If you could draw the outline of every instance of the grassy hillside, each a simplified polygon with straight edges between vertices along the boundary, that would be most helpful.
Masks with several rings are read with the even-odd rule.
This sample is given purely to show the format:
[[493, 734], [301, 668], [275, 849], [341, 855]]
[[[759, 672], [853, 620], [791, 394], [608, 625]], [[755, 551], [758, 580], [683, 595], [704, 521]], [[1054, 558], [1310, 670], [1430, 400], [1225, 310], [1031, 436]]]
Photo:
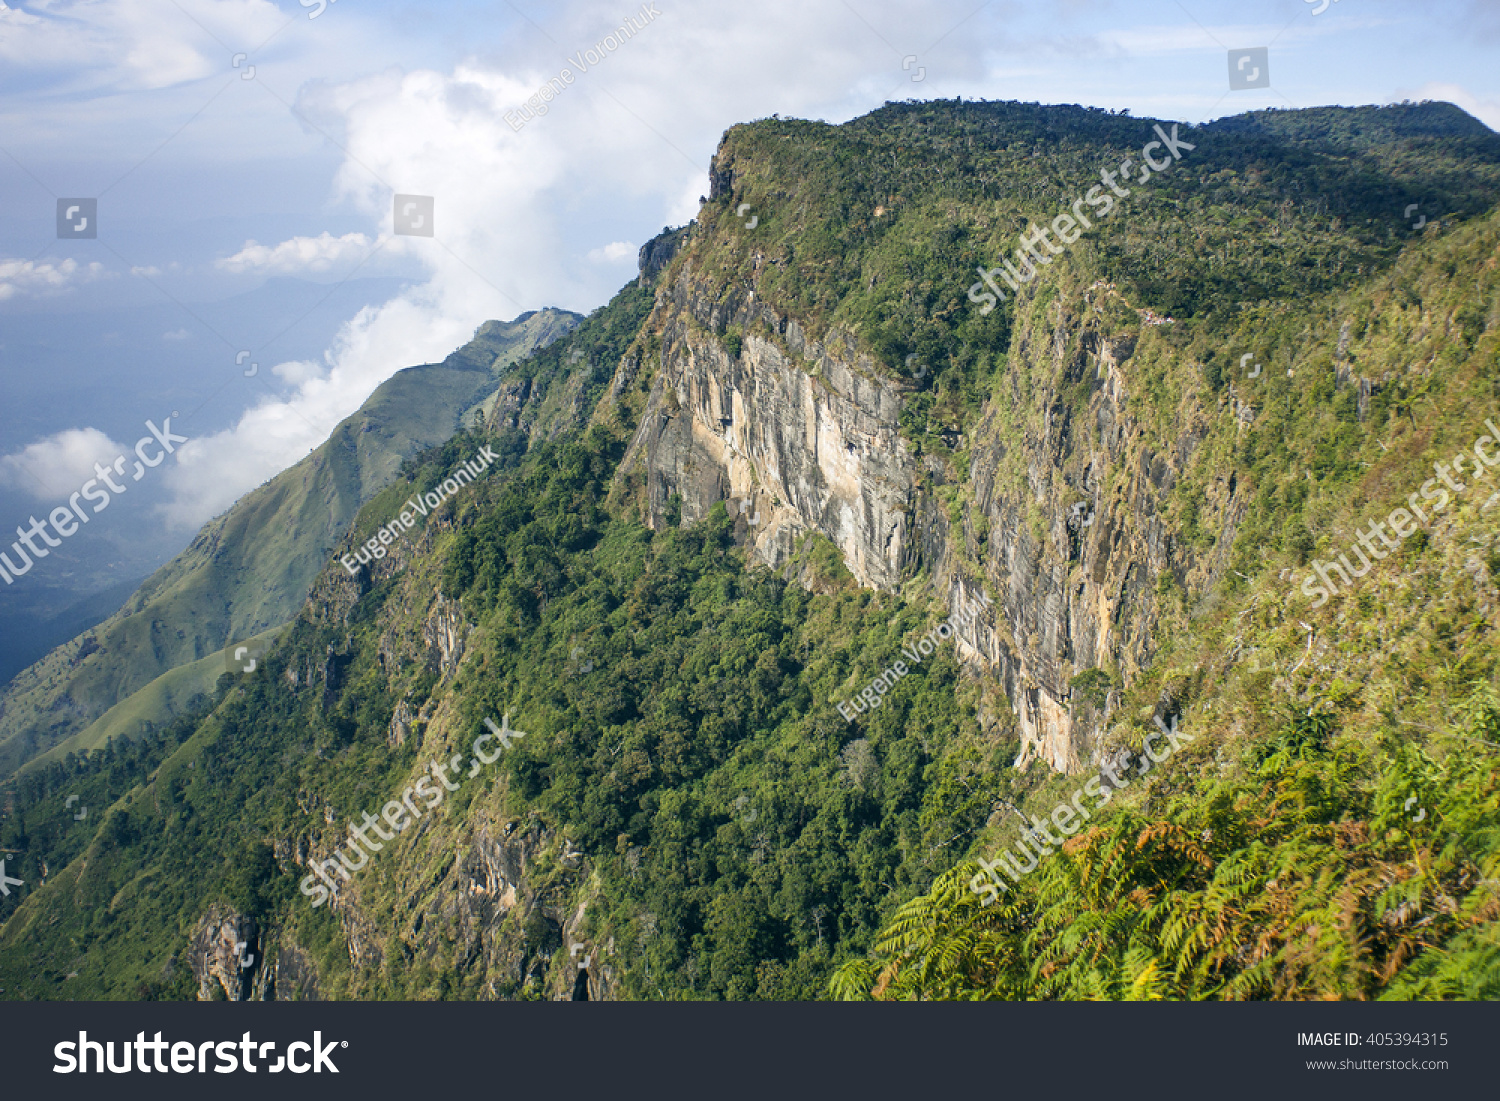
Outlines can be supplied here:
[[[512, 323], [486, 322], [470, 343], [438, 364], [402, 370], [386, 382], [312, 454], [246, 496], [203, 528], [190, 546], [150, 578], [119, 611], [92, 630], [63, 645], [10, 682], [0, 703], [0, 777], [85, 729], [110, 708], [135, 695], [166, 672], [202, 660], [210, 662], [225, 647], [292, 619], [359, 507], [396, 476], [402, 460], [453, 435], [464, 413], [491, 393], [504, 370], [527, 353], [567, 332], [578, 319], [565, 311], [547, 310], [524, 315]], [[161, 722], [174, 714], [171, 693], [154, 693], [136, 700], [137, 717]], [[166, 706], [143, 708], [146, 697]]]
[[[104, 748], [112, 740], [128, 740], [171, 717], [201, 709], [213, 696], [218, 680], [226, 674], [226, 654], [221, 652], [188, 664], [175, 667], [111, 708], [86, 728], [23, 765], [16, 775], [24, 775], [50, 763], [63, 761], [69, 754], [85, 755]], [[288, 625], [284, 624], [236, 643], [254, 646], [257, 652], [269, 648], [276, 638]]]

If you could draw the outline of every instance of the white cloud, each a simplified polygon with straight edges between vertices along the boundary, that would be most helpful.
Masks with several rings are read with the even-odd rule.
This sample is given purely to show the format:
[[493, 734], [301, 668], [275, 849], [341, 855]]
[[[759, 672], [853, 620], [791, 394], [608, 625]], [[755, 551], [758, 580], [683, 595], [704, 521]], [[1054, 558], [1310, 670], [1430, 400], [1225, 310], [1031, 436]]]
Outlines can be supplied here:
[[41, 500], [55, 501], [79, 490], [84, 483], [95, 476], [94, 463], [108, 464], [127, 451], [125, 445], [117, 443], [100, 430], [90, 427], [67, 429], [32, 443], [20, 451], [0, 458], [0, 481]]
[[1399, 93], [1395, 99], [1428, 100], [1439, 100], [1453, 103], [1478, 119], [1492, 130], [1500, 131], [1500, 99], [1482, 100], [1457, 84], [1440, 82], [1428, 82], [1412, 93]]
[[323, 369], [319, 364], [309, 361], [289, 361], [272, 367], [272, 372], [289, 384], [296, 386], [315, 378], [322, 377]]
[[220, 72], [227, 66], [213, 37], [230, 42], [258, 42], [270, 36], [288, 18], [269, 0], [175, 0], [177, 7], [146, 0], [35, 0], [25, 11], [0, 4], [0, 66], [11, 79], [25, 73], [34, 87], [41, 84], [66, 93], [108, 87], [120, 90], [160, 89]]
[[159, 276], [163, 273], [160, 268], [153, 266], [133, 266], [129, 269], [132, 276], [145, 277]]
[[103, 277], [106, 271], [101, 263], [93, 262], [85, 266], [70, 258], [57, 263], [20, 260], [0, 260], [0, 302], [23, 292], [55, 292], [65, 290], [76, 284]]
[[295, 392], [289, 398], [268, 400], [248, 410], [231, 429], [177, 446], [178, 464], [167, 471], [167, 483], [175, 498], [163, 508], [170, 523], [193, 527], [231, 505], [242, 494], [308, 454], [383, 381], [402, 367], [438, 360], [471, 337], [475, 324], [445, 314], [431, 287], [423, 287], [376, 308], [366, 308], [344, 327], [330, 355], [332, 365], [325, 375], [312, 364], [285, 364], [285, 378], [298, 380]]
[[325, 231], [316, 237], [295, 237], [274, 246], [265, 246], [251, 240], [235, 255], [215, 261], [216, 267], [234, 273], [252, 272], [274, 274], [292, 274], [325, 272], [334, 266], [346, 263], [357, 264], [367, 258], [374, 247], [387, 244], [391, 239], [374, 240], [361, 233], [351, 233], [335, 238]]
[[188, 339], [190, 335], [186, 327], [163, 333], [163, 339], [170, 341], [184, 341]]
[[[381, 235], [391, 232], [392, 193], [433, 195], [436, 238], [402, 236], [388, 242], [427, 267], [429, 281], [380, 306], [366, 309], [344, 326], [323, 367], [295, 362], [273, 369], [295, 392], [250, 408], [232, 428], [178, 447], [179, 463], [167, 472], [170, 521], [188, 526], [200, 523], [305, 455], [399, 368], [442, 360], [484, 321], [551, 305], [587, 311], [618, 289], [625, 260], [636, 247], [615, 237], [625, 225], [677, 225], [697, 214], [697, 196], [707, 193], [709, 161], [727, 125], [777, 112], [807, 117], [846, 118], [872, 107], [864, 83], [893, 95], [905, 88], [899, 55], [847, 10], [783, 1], [773, 14], [695, 2], [672, 7], [552, 100], [548, 112], [515, 131], [504, 119], [558, 73], [568, 56], [592, 47], [619, 25], [619, 8], [602, 0], [584, 0], [548, 13], [547, 44], [527, 28], [509, 57], [471, 58], [448, 71], [387, 69], [358, 79], [304, 84], [295, 107], [311, 128], [334, 138], [346, 154], [333, 183], [333, 198], [361, 210]], [[325, 235], [270, 246], [250, 245], [221, 263], [261, 272], [350, 259], [361, 235]], [[866, 1], [863, 15], [896, 41], [925, 43], [972, 12], [953, 5]], [[984, 43], [973, 33], [951, 37], [945, 47], [953, 73], [976, 71]], [[590, 251], [575, 242], [586, 233], [611, 244]], [[804, 54], [786, 50], [788, 40], [809, 44]], [[928, 82], [922, 94], [942, 94]]]
[[635, 260], [639, 247], [629, 242], [616, 241], [602, 247], [590, 250], [587, 254], [587, 258], [591, 263], [600, 264], [609, 264], [618, 263], [627, 259]]

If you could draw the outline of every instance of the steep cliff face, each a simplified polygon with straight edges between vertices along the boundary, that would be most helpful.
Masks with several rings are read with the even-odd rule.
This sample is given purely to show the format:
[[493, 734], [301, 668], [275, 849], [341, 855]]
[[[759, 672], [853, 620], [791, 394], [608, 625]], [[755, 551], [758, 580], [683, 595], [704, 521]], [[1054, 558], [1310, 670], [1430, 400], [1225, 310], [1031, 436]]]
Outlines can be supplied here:
[[[817, 531], [832, 539], [860, 584], [888, 589], [898, 583], [908, 542], [917, 460], [899, 434], [900, 388], [837, 330], [813, 340], [798, 323], [756, 303], [753, 291], [740, 300], [715, 301], [687, 264], [659, 295], [655, 323], [661, 330], [661, 371], [655, 376], [642, 420], [622, 467], [644, 466], [648, 512], [654, 527], [665, 522], [679, 496], [681, 523], [693, 523], [723, 499], [757, 559], [776, 567], [786, 562], [807, 534]], [[736, 346], [714, 334], [727, 326], [771, 331], [777, 339], [750, 333]]]
[[[1049, 215], [1061, 180], [1084, 186], [1153, 134], [1150, 121], [1060, 108], [893, 105], [844, 128], [782, 119], [730, 130], [713, 159], [708, 200], [663, 273], [645, 338], [617, 374], [612, 393], [647, 392], [621, 479], [653, 526], [694, 523], [722, 499], [757, 561], [785, 569], [808, 532], [827, 535], [860, 585], [891, 590], [920, 575], [949, 612], [963, 611], [984, 591], [995, 607], [961, 632], [958, 651], [1010, 698], [1023, 744], [1018, 762], [1080, 772], [1143, 717], [1118, 713], [1121, 696], [1218, 588], [1244, 523], [1296, 562], [1314, 538], [1297, 514], [1311, 482], [1349, 460], [1343, 421], [1370, 417], [1380, 386], [1397, 376], [1359, 363], [1363, 326], [1332, 297], [1395, 259], [1402, 239], [1375, 228], [1416, 181], [1404, 141], [1422, 143], [1422, 187], [1444, 190], [1451, 209], [1472, 217], [1492, 207], [1497, 151], [1494, 135], [1443, 104], [1288, 115], [1276, 111], [1187, 129], [1186, 156], [1149, 184], [1118, 191], [1120, 215], [1102, 211], [1060, 247], [1049, 242], [1027, 280], [982, 315], [971, 283]], [[1257, 469], [1256, 459], [1283, 446], [1265, 439], [1266, 425], [1326, 400], [1335, 414], [1315, 456]], [[1283, 317], [1311, 303], [1332, 311], [1294, 338], [1284, 337]], [[1449, 359], [1484, 328], [1480, 311], [1450, 323]], [[1273, 332], [1281, 370], [1247, 375], [1235, 362], [1247, 350], [1269, 365]], [[1179, 685], [1163, 682], [1157, 713], [1174, 703]], [[1318, 393], [1326, 354], [1336, 378]], [[1241, 548], [1239, 579], [1255, 573]], [[1286, 264], [1289, 242], [1307, 254]]]
[[1112, 331], [1080, 302], [1060, 295], [1017, 328], [1006, 381], [983, 411], [972, 440], [967, 499], [959, 522], [953, 522], [930, 494], [920, 498], [921, 558], [951, 602], [957, 597], [967, 564], [977, 563], [999, 612], [993, 623], [980, 624], [971, 643], [1013, 702], [1023, 744], [1017, 768], [1041, 758], [1057, 771], [1078, 772], [1101, 761], [1101, 736], [1119, 693], [1110, 692], [1097, 707], [1071, 689], [1072, 678], [1085, 669], [1115, 669], [1126, 685], [1148, 664], [1159, 644], [1163, 601], [1180, 592], [1203, 590], [1223, 567], [1244, 509], [1230, 478], [1203, 508], [1218, 518], [1220, 534], [1210, 547], [1190, 547], [1167, 518], [1172, 491], [1206, 432], [1208, 413], [1189, 398], [1180, 406], [1176, 442], [1168, 447], [1132, 413], [1133, 358], [1139, 337], [1134, 331]]
[[[1077, 772], [1099, 761], [1101, 734], [1119, 693], [1108, 693], [1100, 707], [1075, 698], [1069, 680], [1085, 668], [1115, 669], [1126, 684], [1152, 657], [1163, 594], [1199, 589], [1222, 567], [1243, 509], [1228, 478], [1202, 507], [1219, 519], [1221, 533], [1211, 547], [1189, 548], [1165, 518], [1171, 492], [1209, 427], [1210, 412], [1187, 399], [1176, 421], [1177, 440], [1161, 440], [1131, 413], [1132, 356], [1155, 319], [1146, 312], [1092, 309], [1110, 291], [1072, 287], [1043, 304], [1023, 297], [1004, 376], [948, 456], [919, 453], [901, 432], [902, 405], [921, 383], [896, 377], [837, 328], [814, 340], [799, 322], [758, 300], [755, 288], [725, 291], [695, 272], [692, 247], [659, 292], [650, 329], [660, 334], [659, 365], [623, 470], [642, 474], [648, 522], [691, 524], [722, 499], [754, 558], [775, 569], [785, 566], [807, 534], [818, 531], [833, 542], [860, 585], [889, 590], [924, 570], [948, 610], [967, 613], [986, 594], [995, 606], [957, 629], [958, 653], [1003, 686], [1016, 714], [1022, 745], [1018, 768], [1039, 758], [1058, 771]], [[625, 388], [638, 365], [623, 363], [614, 390]]]
[[188, 949], [189, 963], [198, 987], [198, 1000], [265, 1000], [274, 994], [274, 967], [267, 967], [262, 947], [262, 932], [253, 920], [235, 913], [226, 906], [216, 904], [200, 919], [190, 939]]

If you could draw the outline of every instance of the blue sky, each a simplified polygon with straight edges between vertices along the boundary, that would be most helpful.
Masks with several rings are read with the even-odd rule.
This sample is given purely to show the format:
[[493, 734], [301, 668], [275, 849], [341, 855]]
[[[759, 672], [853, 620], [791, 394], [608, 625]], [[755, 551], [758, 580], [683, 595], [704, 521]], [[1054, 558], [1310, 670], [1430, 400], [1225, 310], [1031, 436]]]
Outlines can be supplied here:
[[[76, 0], [0, 5], [0, 375], [7, 395], [0, 425], [0, 519], [44, 506], [135, 437], [142, 422], [176, 410], [192, 442], [135, 499], [154, 559], [183, 544], [196, 526], [306, 453], [395, 369], [444, 357], [484, 320], [553, 304], [587, 312], [634, 275], [636, 247], [662, 228], [694, 216], [712, 152], [728, 126], [775, 113], [844, 122], [893, 99], [956, 97], [1087, 104], [1194, 122], [1257, 108], [1447, 99], [1500, 128], [1500, 5], [1463, 0], [1418, 5], [1369, 0], [1141, 3], [818, 0], [737, 5], [703, 0], [659, 0], [646, 24], [517, 131], [504, 116], [639, 8], [620, 2], [417, 4], [383, 0]], [[394, 192], [434, 196], [435, 237], [392, 236], [392, 197]], [[58, 241], [55, 203], [62, 197], [98, 197], [98, 239]], [[1269, 46], [1270, 88], [1229, 91], [1225, 50]], [[242, 350], [260, 367], [250, 378], [234, 362]]]

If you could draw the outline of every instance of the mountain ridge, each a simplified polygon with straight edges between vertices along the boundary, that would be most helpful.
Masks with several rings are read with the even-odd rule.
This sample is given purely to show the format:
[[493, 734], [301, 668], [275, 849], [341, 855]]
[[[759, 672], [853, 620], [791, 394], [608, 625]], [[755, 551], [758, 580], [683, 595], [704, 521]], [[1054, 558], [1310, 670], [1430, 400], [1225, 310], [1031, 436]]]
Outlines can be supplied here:
[[[60, 647], [12, 680], [0, 701], [0, 774], [7, 774], [26, 761], [64, 741], [174, 667], [201, 660], [228, 645], [290, 620], [357, 509], [397, 474], [401, 460], [452, 435], [463, 415], [494, 385], [499, 371], [536, 345], [555, 339], [573, 325], [577, 315], [551, 309], [528, 312], [510, 323], [485, 322], [471, 341], [438, 364], [403, 369], [387, 380], [310, 455], [251, 492], [206, 525], [183, 552], [145, 581], [112, 617]], [[162, 634], [157, 624], [166, 618], [179, 625], [174, 637]], [[151, 715], [151, 722], [171, 718], [168, 713]]]
[[[362, 509], [337, 551], [365, 539], [484, 445], [506, 459], [353, 576], [331, 561], [263, 667], [148, 739], [28, 774], [0, 843], [24, 851], [25, 895], [0, 907], [0, 967], [10, 996], [444, 998], [1340, 998], [1493, 996], [1499, 967], [1500, 774], [1486, 745], [1500, 742], [1500, 540], [1478, 494], [1463, 499], [1357, 586], [1315, 609], [1295, 580], [1475, 435], [1500, 396], [1500, 144], [1438, 105], [1264, 113], [1243, 126], [1187, 130], [1196, 148], [991, 313], [976, 310], [963, 291], [1027, 230], [1150, 139], [1154, 122], [1074, 107], [897, 104], [843, 126], [773, 119], [730, 129], [714, 158], [709, 201], [651, 285], [634, 285], [501, 381], [484, 419], [423, 454]], [[405, 827], [397, 798], [502, 721], [526, 734]], [[1191, 738], [1076, 830], [1053, 812], [1086, 782], [1134, 761], [1162, 725]], [[982, 906], [975, 863], [1050, 822], [1064, 832], [998, 906]], [[363, 856], [347, 827], [384, 803], [395, 837]], [[236, 967], [223, 928], [254, 929], [255, 967]], [[836, 706], [881, 679], [886, 693], [853, 722]], [[108, 810], [86, 826], [64, 815], [65, 792]], [[886, 675], [924, 635], [941, 641], [898, 678]], [[1402, 212], [1420, 190], [1436, 214], [1416, 233]], [[984, 596], [990, 605], [943, 636], [937, 625]]]

